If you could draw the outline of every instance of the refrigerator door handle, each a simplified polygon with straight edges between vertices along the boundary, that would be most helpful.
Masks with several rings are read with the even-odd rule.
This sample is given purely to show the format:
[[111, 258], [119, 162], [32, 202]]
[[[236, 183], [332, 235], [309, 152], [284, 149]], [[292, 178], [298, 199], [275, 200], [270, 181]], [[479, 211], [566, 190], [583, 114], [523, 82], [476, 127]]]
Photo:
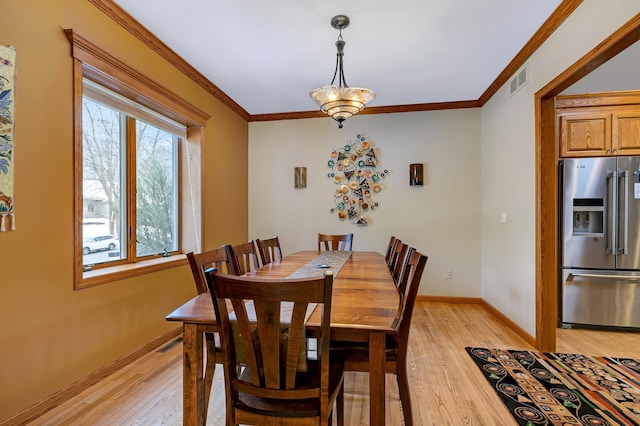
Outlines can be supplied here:
[[613, 197], [617, 194], [617, 171], [609, 171], [607, 174], [607, 181], [605, 195], [606, 209], [606, 213], [604, 235], [606, 245], [605, 250], [605, 254], [615, 254], [617, 251], [615, 244], [616, 244], [617, 224], [617, 215], [613, 213], [613, 207], [615, 204]]
[[570, 273], [567, 277], [566, 282], [573, 281], [574, 277], [589, 278], [619, 279], [640, 280], [640, 276], [636, 275], [637, 276], [629, 275], [623, 275], [601, 274], [579, 273]]
[[618, 191], [619, 210], [618, 229], [619, 234], [617, 254], [628, 254], [628, 215], [629, 205], [628, 201], [629, 181], [629, 174], [627, 170], [618, 172], [618, 180], [622, 179], [623, 185]]

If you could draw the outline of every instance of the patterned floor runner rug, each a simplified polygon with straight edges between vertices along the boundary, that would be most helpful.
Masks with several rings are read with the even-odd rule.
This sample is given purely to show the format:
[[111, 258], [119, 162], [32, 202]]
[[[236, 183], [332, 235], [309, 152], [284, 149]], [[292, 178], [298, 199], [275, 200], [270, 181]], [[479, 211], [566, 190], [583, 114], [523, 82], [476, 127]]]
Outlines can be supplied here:
[[508, 350], [466, 347], [467, 351], [518, 423], [523, 426], [544, 425], [640, 425], [640, 359], [587, 356], [578, 354], [551, 353], [517, 350]]

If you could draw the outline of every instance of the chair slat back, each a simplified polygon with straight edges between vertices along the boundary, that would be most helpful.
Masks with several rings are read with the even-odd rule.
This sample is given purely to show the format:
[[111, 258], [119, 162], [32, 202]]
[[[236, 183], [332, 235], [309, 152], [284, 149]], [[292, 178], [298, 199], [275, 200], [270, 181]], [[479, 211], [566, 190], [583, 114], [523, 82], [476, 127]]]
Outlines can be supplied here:
[[[410, 274], [410, 269], [411, 267], [407, 265], [410, 261], [411, 257], [416, 250], [415, 248], [409, 247], [406, 252], [406, 254], [402, 262], [401, 271], [398, 279], [396, 283], [396, 286], [401, 296], [405, 294]], [[405, 274], [405, 270], [407, 271]]]
[[282, 259], [282, 253], [278, 237], [276, 236], [271, 238], [261, 240], [256, 238], [256, 245], [262, 261], [262, 265], [266, 265], [275, 261]]
[[225, 273], [231, 273], [228, 255], [226, 246], [223, 245], [222, 247], [200, 253], [190, 252], [186, 254], [191, 270], [197, 290], [198, 294], [201, 294], [208, 291], [205, 275], [204, 271], [210, 268], [214, 268]]
[[[207, 274], [207, 282], [211, 292], [215, 310], [221, 327], [220, 336], [223, 353], [228, 361], [224, 363], [225, 377], [232, 400], [240, 392], [276, 399], [309, 398], [319, 398], [321, 387], [328, 388], [331, 296], [333, 277], [330, 270], [322, 277], [287, 280], [260, 279], [251, 277], [239, 277], [213, 271]], [[318, 345], [318, 351], [321, 367], [320, 387], [300, 389], [295, 388], [298, 360], [302, 344], [306, 337], [304, 324], [308, 305], [312, 303], [320, 303], [323, 314]], [[239, 375], [235, 367], [238, 360], [237, 343], [234, 339], [242, 339], [243, 348], [246, 355], [246, 369], [251, 375], [249, 380]], [[235, 320], [229, 316], [227, 301], [233, 306]], [[233, 333], [232, 321], [237, 321], [238, 333]], [[250, 315], [250, 306], [254, 306], [255, 316]]]
[[399, 283], [401, 273], [403, 268], [406, 264], [407, 255], [409, 248], [408, 244], [400, 243], [398, 246], [398, 248], [395, 261], [395, 265], [391, 271], [393, 280], [397, 287]]
[[387, 261], [387, 264], [389, 264], [389, 260], [391, 256], [391, 254], [394, 248], [396, 242], [396, 238], [395, 236], [391, 236], [388, 244], [387, 249], [385, 256], [385, 260]]
[[253, 240], [249, 240], [248, 242], [229, 246], [227, 248], [231, 271], [230, 273], [234, 275], [243, 275], [259, 268], [258, 255]]
[[322, 234], [318, 233], [318, 251], [323, 250], [331, 250], [352, 251], [353, 233], [347, 234], [329, 235], [331, 234]]
[[394, 336], [399, 344], [399, 350], [406, 352], [409, 335], [411, 319], [420, 283], [426, 264], [428, 257], [422, 254], [416, 250], [412, 250], [403, 272], [404, 277], [400, 280], [406, 280], [407, 285], [404, 291], [400, 294], [402, 302], [401, 304], [402, 308], [397, 324], [397, 332]]
[[398, 260], [402, 244], [403, 244], [401, 240], [400, 239], [396, 239], [389, 258], [388, 263], [389, 269], [392, 273]]

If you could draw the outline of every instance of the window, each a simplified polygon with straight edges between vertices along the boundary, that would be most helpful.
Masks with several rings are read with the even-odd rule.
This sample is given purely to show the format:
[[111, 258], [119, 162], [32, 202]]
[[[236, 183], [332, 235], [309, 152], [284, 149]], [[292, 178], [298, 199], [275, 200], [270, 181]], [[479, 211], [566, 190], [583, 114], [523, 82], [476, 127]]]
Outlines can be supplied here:
[[[126, 263], [138, 261], [147, 257], [161, 255], [167, 256], [178, 251], [180, 246], [178, 227], [179, 219], [179, 144], [186, 131], [184, 127], [116, 94], [86, 78], [83, 81], [82, 117], [82, 184], [83, 221], [82, 237], [87, 243], [83, 247], [83, 267], [85, 271], [115, 263]], [[91, 250], [90, 241], [97, 233], [106, 233], [119, 240], [120, 244], [110, 244], [108, 252]], [[91, 220], [106, 223], [106, 228], [84, 224]]]
[[186, 263], [184, 252], [199, 249], [202, 234], [201, 189], [201, 161], [203, 129], [208, 115], [70, 30], [65, 30], [71, 44], [74, 61], [74, 176], [75, 202], [74, 249], [75, 261], [74, 288], [79, 289]]

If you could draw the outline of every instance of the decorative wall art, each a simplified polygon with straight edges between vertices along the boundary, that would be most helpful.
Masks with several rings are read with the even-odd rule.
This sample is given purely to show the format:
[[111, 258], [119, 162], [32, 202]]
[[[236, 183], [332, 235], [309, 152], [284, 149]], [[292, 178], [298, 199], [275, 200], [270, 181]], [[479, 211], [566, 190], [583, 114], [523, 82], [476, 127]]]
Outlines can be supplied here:
[[307, 172], [306, 167], [295, 167], [294, 170], [294, 186], [296, 189], [301, 188], [306, 188], [307, 184]]
[[380, 167], [376, 151], [372, 144], [364, 135], [357, 134], [355, 142], [350, 141], [340, 149], [334, 149], [326, 165], [332, 170], [327, 175], [337, 186], [334, 192], [335, 202], [335, 207], [330, 209], [331, 213], [337, 213], [338, 217], [343, 220], [348, 219], [358, 225], [367, 225], [367, 219], [365, 215], [369, 210], [373, 211], [380, 205], [373, 200], [373, 195], [383, 188], [381, 182], [390, 172]]
[[12, 47], [0, 46], [0, 232], [10, 230], [15, 230], [14, 207], [14, 176], [13, 147], [14, 121], [14, 102], [15, 68], [16, 52]]
[[410, 186], [423, 186], [423, 163], [416, 163], [410, 164], [409, 171], [409, 180]]

